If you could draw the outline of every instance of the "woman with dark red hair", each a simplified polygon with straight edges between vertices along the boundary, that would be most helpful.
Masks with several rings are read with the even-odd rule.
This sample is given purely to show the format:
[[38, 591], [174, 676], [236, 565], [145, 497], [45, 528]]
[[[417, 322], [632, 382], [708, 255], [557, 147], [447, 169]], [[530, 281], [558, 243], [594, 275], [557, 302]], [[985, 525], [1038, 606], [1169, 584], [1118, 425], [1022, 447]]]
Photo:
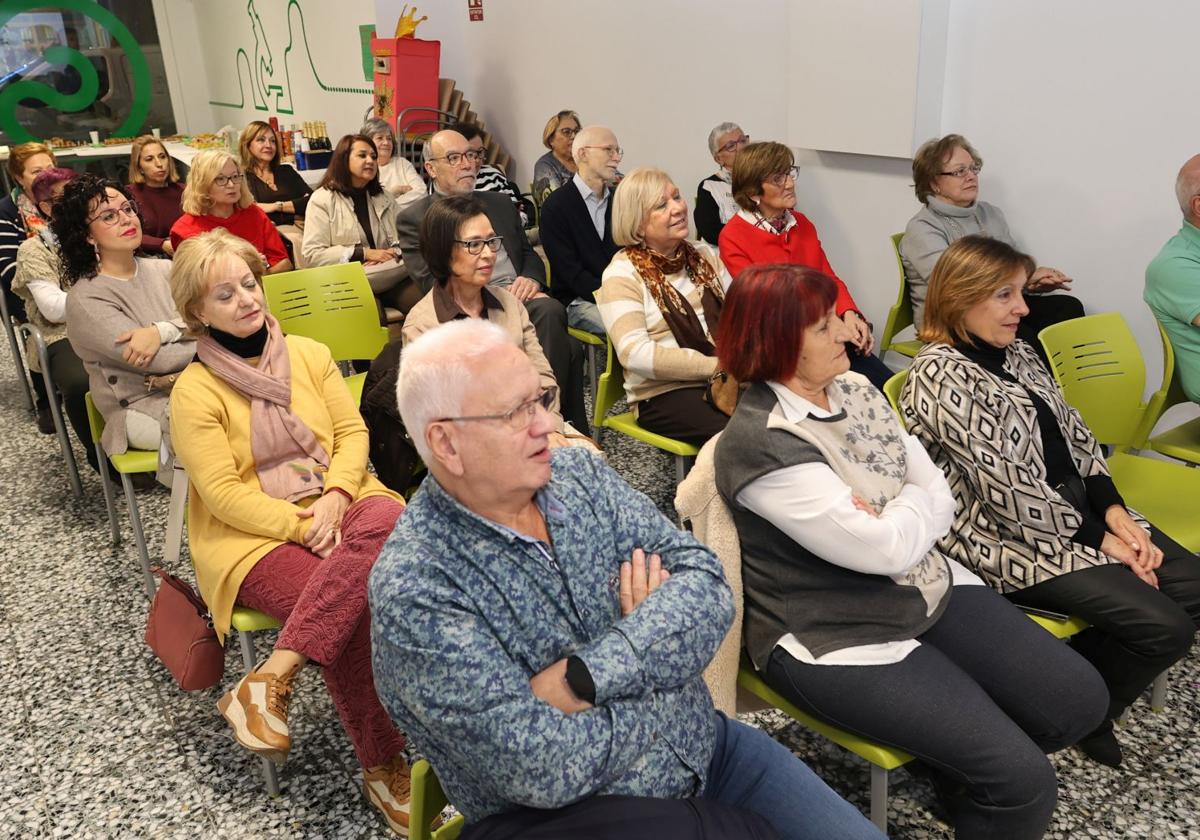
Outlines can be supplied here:
[[850, 372], [846, 346], [851, 328], [836, 315], [837, 286], [830, 276], [791, 264], [746, 268], [727, 292], [716, 339], [720, 366], [748, 387], [717, 444], [715, 457], [717, 488], [731, 509], [741, 542], [746, 646], [756, 668], [774, 689], [804, 710], [841, 728], [910, 752], [928, 769], [951, 814], [958, 838], [1041, 838], [1055, 808], [1056, 773], [1044, 753], [1067, 747], [1091, 731], [1104, 714], [1108, 693], [1095, 669], [936, 546], [954, 522], [955, 502], [947, 482], [914, 437], [907, 434], [879, 391], [864, 376]]

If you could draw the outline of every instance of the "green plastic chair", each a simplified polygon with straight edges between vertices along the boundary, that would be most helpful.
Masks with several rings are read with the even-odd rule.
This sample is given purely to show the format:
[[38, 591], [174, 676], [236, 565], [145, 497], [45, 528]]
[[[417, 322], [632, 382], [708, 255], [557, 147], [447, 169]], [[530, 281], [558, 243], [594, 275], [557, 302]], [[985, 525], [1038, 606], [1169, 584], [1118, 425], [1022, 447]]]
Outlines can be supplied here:
[[593, 426], [599, 443], [601, 429], [611, 429], [674, 455], [677, 482], [683, 480], [691, 463], [699, 452], [699, 448], [687, 443], [648, 431], [639, 426], [631, 410], [615, 416], [607, 416], [618, 399], [624, 395], [624, 381], [623, 372], [610, 340], [606, 336], [607, 368], [599, 378], [594, 398]]
[[410, 772], [411, 787], [409, 840], [456, 840], [465, 826], [465, 818], [461, 815], [456, 815], [441, 826], [431, 829], [431, 824], [447, 805], [448, 801], [431, 765], [424, 759], [419, 759], [412, 766]]
[[900, 408], [899, 402], [900, 396], [907, 378], [908, 370], [902, 370], [891, 376], [885, 383], [883, 390], [892, 408], [899, 418], [902, 426], [904, 425], [903, 413]]
[[1174, 351], [1168, 335], [1162, 325], [1157, 323], [1163, 350], [1163, 379], [1159, 390], [1150, 398], [1139, 441], [1135, 448], [1148, 449], [1192, 465], [1200, 465], [1200, 418], [1193, 419], [1159, 434], [1151, 436], [1154, 427], [1168, 409], [1178, 404], [1186, 404], [1192, 402], [1184, 392], [1178, 376]]
[[908, 293], [905, 271], [899, 249], [900, 242], [904, 234], [898, 233], [890, 236], [897, 262], [900, 280], [897, 301], [890, 309], [880, 345], [884, 351], [890, 350], [910, 358], [915, 356], [924, 344], [920, 340], [894, 341], [894, 336], [914, 323], [912, 303]]
[[136, 546], [142, 569], [147, 597], [153, 599], [156, 589], [156, 581], [152, 572], [145, 535], [135, 493], [130, 476], [139, 473], [156, 473], [158, 468], [158, 450], [129, 449], [124, 453], [110, 456], [106, 453], [101, 442], [106, 423], [88, 391], [85, 397], [89, 427], [93, 439], [107, 514], [114, 546], [120, 545], [121, 537], [116, 514], [113, 489], [107, 471], [103, 466], [107, 460], [121, 477], [121, 482], [127, 505]]
[[379, 324], [379, 310], [362, 265], [353, 262], [298, 270], [263, 277], [264, 289], [269, 309], [278, 320], [284, 333], [304, 336], [325, 344], [329, 349], [335, 361], [373, 360], [388, 342], [388, 330]]
[[887, 809], [889, 772], [911, 761], [914, 757], [900, 750], [858, 736], [811, 716], [794, 705], [770, 687], [761, 677], [743, 651], [738, 674], [738, 685], [756, 697], [773, 707], [782, 711], [798, 723], [867, 761], [871, 767], [870, 820], [886, 834], [887, 828]]
[[1128, 453], [1139, 442], [1148, 410], [1153, 414], [1153, 408], [1142, 401], [1145, 383], [1145, 367], [1135, 339], [1121, 313], [1103, 313], [1054, 324], [1040, 331], [1039, 338], [1051, 363], [1051, 369], [1068, 403], [1077, 409], [1099, 442], [1117, 449], [1108, 461], [1113, 480], [1127, 502], [1167, 534], [1190, 551], [1200, 550], [1200, 516], [1196, 515], [1195, 500], [1200, 497], [1200, 474], [1184, 465]]

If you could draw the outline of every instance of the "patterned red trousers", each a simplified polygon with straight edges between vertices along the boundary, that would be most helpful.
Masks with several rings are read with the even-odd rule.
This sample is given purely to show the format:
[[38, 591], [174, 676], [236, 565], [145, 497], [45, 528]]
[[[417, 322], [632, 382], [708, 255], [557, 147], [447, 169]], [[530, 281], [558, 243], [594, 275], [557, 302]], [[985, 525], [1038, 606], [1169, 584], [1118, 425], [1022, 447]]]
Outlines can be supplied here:
[[284, 623], [275, 647], [301, 653], [320, 666], [330, 696], [363, 768], [386, 764], [404, 747], [404, 740], [378, 699], [373, 681], [367, 577], [404, 507], [387, 497], [370, 497], [350, 505], [342, 522], [342, 541], [324, 560], [297, 543], [287, 543], [266, 554], [243, 580], [236, 602], [269, 615]]

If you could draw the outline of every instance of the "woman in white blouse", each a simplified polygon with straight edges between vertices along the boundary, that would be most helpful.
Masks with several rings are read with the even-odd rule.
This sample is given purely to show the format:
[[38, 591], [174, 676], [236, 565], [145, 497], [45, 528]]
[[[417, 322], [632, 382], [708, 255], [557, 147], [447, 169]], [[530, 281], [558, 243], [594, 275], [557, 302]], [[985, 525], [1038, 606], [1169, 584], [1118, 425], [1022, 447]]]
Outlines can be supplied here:
[[848, 372], [849, 328], [835, 315], [836, 284], [813, 268], [777, 265], [752, 267], [743, 272], [727, 294], [716, 340], [720, 366], [748, 387], [716, 447], [717, 486], [733, 514], [742, 548], [746, 647], [765, 681], [796, 705], [836, 726], [912, 753], [929, 769], [961, 838], [1041, 838], [1055, 807], [1057, 780], [1045, 753], [1066, 747], [1088, 733], [1104, 715], [1108, 697], [1101, 678], [1089, 664], [936, 547], [954, 523], [955, 503], [948, 484], [916, 439], [906, 433], [882, 395], [864, 376]]
[[397, 142], [391, 126], [382, 119], [369, 119], [363, 125], [358, 134], [369, 138], [374, 142], [378, 155], [378, 168], [379, 180], [385, 192], [393, 198], [398, 211], [425, 196], [427, 191], [425, 182], [417, 170], [409, 160], [402, 155], [397, 155]]

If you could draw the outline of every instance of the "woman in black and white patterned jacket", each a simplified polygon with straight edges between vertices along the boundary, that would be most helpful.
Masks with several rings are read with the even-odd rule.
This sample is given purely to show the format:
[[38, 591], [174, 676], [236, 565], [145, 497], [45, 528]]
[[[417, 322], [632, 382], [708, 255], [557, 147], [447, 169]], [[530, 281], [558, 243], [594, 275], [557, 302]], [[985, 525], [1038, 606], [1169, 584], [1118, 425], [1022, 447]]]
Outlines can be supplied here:
[[1080, 745], [1093, 759], [1116, 767], [1122, 755], [1110, 725], [1157, 675], [1187, 653], [1200, 622], [1200, 560], [1126, 507], [1110, 476], [1101, 448], [1077, 411], [1071, 408], [1032, 347], [1015, 337], [1018, 324], [1027, 311], [1022, 291], [1036, 264], [1001, 240], [969, 235], [948, 246], [932, 273], [921, 337], [927, 344], [914, 360], [900, 403], [910, 432], [919, 438], [946, 476], [957, 502], [955, 523], [939, 546], [1017, 604], [1081, 617], [1093, 625], [1071, 641], [1104, 677], [1110, 692], [1109, 719]]

